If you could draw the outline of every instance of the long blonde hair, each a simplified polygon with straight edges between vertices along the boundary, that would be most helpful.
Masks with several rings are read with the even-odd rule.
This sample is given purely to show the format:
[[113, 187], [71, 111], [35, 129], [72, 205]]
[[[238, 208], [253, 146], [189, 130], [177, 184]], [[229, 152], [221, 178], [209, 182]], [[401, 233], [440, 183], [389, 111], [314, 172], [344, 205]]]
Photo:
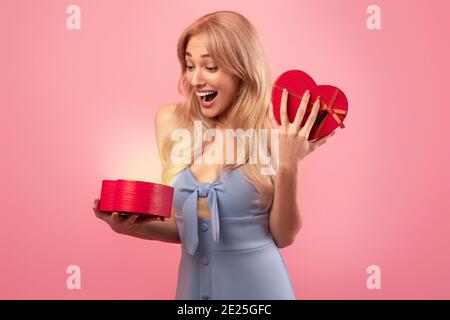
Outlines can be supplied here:
[[[215, 120], [202, 116], [201, 107], [192, 87], [186, 79], [186, 73], [185, 50], [191, 37], [202, 34], [209, 54], [224, 71], [240, 79], [240, 88], [228, 115], [229, 125], [233, 128], [240, 128], [244, 130], [252, 128], [257, 132], [261, 129], [266, 129], [270, 139], [270, 124], [266, 119], [271, 99], [271, 88], [273, 81], [271, 73], [267, 63], [263, 49], [255, 29], [249, 21], [239, 13], [231, 11], [217, 11], [201, 17], [186, 28], [180, 36], [177, 47], [177, 53], [181, 68], [181, 74], [178, 84], [178, 91], [185, 96], [186, 100], [177, 105], [177, 116], [173, 125], [177, 128], [187, 129], [192, 134], [194, 130], [193, 125], [194, 120], [200, 120], [204, 129], [214, 128]], [[245, 165], [243, 165], [244, 178], [252, 184], [261, 193], [261, 203], [271, 206], [274, 195], [274, 175], [262, 175], [260, 170], [262, 165], [259, 161], [255, 164], [248, 163], [250, 149], [246, 148], [245, 153]], [[181, 171], [187, 167], [186, 162], [175, 164], [170, 161], [170, 155], [174, 143], [169, 136], [164, 139], [162, 150], [163, 166], [162, 182], [168, 184]], [[192, 163], [201, 150], [209, 143], [202, 140], [201, 144], [191, 144], [191, 150], [188, 163]], [[243, 164], [224, 164], [224, 170], [230, 170], [238, 167]], [[271, 155], [271, 147], [268, 143], [265, 151], [267, 155]]]

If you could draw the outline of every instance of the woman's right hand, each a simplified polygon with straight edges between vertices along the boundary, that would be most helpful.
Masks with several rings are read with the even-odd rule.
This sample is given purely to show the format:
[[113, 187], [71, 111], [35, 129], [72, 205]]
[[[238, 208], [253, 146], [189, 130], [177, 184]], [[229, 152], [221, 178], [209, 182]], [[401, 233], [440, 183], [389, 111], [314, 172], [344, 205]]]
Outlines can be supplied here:
[[97, 197], [92, 204], [92, 208], [97, 218], [98, 218], [104, 221], [117, 233], [130, 235], [133, 231], [133, 229], [136, 225], [145, 223], [149, 221], [154, 221], [159, 220], [164, 221], [164, 217], [150, 216], [152, 215], [145, 216], [141, 216], [137, 214], [126, 214], [122, 215], [117, 212], [111, 212], [100, 211], [98, 208], [99, 199]]

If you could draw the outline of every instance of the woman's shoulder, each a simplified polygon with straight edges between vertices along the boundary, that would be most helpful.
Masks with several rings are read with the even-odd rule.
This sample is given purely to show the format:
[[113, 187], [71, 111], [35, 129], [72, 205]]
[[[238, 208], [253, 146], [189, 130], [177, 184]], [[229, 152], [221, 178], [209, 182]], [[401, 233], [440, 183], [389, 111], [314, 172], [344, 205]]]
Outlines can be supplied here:
[[172, 103], [161, 106], [157, 112], [155, 116], [155, 126], [157, 131], [161, 131], [165, 132], [170, 131], [174, 128], [173, 127], [178, 121], [177, 117], [181, 115], [180, 109], [182, 106], [180, 102], [176, 103]]
[[178, 107], [179, 109], [180, 103], [171, 103], [161, 106], [160, 109], [157, 111], [156, 116], [156, 121], [169, 121], [171, 118], [173, 121], [173, 117], [177, 115], [176, 111]]
[[181, 107], [181, 103], [172, 103], [161, 106], [157, 112], [155, 118], [155, 130], [157, 143], [160, 156], [162, 157], [162, 152], [163, 144], [165, 139], [172, 131], [177, 121], [176, 117], [180, 114], [177, 109]]

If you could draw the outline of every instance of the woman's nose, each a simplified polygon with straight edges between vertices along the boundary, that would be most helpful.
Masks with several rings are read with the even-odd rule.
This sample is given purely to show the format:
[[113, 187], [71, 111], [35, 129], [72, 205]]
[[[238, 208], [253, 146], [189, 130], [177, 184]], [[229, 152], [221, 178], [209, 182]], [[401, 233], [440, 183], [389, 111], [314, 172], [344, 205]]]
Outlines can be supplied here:
[[191, 85], [195, 87], [201, 85], [202, 77], [201, 73], [197, 68], [196, 72], [195, 70], [191, 79]]

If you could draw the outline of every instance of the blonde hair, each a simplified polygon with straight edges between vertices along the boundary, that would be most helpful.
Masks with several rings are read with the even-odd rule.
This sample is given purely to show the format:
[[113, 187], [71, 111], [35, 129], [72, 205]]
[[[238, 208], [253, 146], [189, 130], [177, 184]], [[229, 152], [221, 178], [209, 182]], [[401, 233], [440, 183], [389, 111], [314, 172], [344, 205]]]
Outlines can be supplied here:
[[[186, 28], [180, 36], [177, 47], [177, 53], [181, 68], [181, 74], [178, 85], [179, 92], [186, 96], [186, 100], [178, 104], [174, 126], [186, 129], [193, 133], [193, 123], [196, 119], [201, 121], [203, 128], [207, 129], [214, 128], [215, 120], [202, 116], [201, 107], [192, 87], [186, 79], [186, 72], [185, 51], [190, 38], [200, 34], [204, 37], [205, 45], [212, 59], [226, 72], [240, 79], [240, 87], [228, 115], [229, 125], [233, 128], [240, 128], [244, 130], [252, 128], [257, 132], [261, 129], [266, 129], [270, 139], [270, 124], [267, 120], [268, 109], [270, 105], [271, 95], [272, 78], [263, 49], [255, 29], [249, 21], [239, 13], [231, 11], [217, 11], [201, 17]], [[252, 184], [261, 193], [261, 202], [270, 207], [274, 196], [274, 175], [262, 175], [260, 170], [262, 166], [258, 160], [256, 164], [248, 163], [249, 151], [246, 147], [244, 164], [224, 164], [224, 170], [230, 170], [243, 165], [244, 178]], [[180, 164], [175, 164], [170, 161], [170, 155], [174, 143], [169, 136], [164, 139], [162, 150], [163, 166], [162, 182], [168, 184], [181, 171], [187, 167], [186, 163], [192, 163], [195, 157], [209, 142], [203, 141], [198, 145], [191, 144], [191, 152], [186, 156], [190, 159]], [[265, 151], [270, 157], [271, 151], [268, 143]]]

